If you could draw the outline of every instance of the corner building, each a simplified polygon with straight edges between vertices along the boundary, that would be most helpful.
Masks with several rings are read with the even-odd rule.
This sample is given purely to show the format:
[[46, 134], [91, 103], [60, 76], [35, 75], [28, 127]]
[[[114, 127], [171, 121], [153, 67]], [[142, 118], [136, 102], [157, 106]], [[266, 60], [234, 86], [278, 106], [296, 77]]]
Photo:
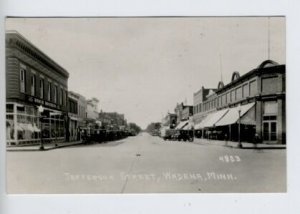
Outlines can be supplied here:
[[[240, 134], [241, 141], [253, 141], [256, 132], [260, 138], [264, 143], [279, 144], [286, 144], [286, 114], [285, 91], [285, 65], [280, 65], [272, 60], [266, 60], [256, 68], [241, 76], [236, 72], [233, 73], [230, 83], [225, 86], [223, 82], [219, 82], [217, 89], [206, 95], [202, 102], [194, 104], [195, 116], [195, 130], [201, 130], [203, 137], [219, 139], [226, 139], [237, 141]], [[196, 98], [197, 94], [194, 94], [194, 102]]]
[[[16, 31], [6, 32], [6, 137], [8, 146], [15, 145], [35, 144], [40, 142], [42, 137], [45, 143], [49, 142], [64, 141], [66, 137], [67, 115], [68, 86], [67, 84], [69, 76], [68, 72]], [[42, 106], [42, 111], [37, 110]]]

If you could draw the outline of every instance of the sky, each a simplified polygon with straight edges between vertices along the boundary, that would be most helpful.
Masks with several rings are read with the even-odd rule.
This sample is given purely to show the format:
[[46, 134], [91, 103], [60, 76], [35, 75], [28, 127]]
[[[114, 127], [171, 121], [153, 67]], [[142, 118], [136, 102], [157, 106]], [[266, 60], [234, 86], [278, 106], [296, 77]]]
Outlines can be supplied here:
[[218, 83], [222, 79], [225, 84], [229, 83], [233, 72], [237, 71], [242, 75], [255, 68], [263, 61], [269, 58], [281, 64], [285, 64], [286, 58], [285, 45], [286, 41], [285, 17], [209, 17], [145, 18], [134, 18], [7, 18], [6, 23], [6, 30], [16, 30], [56, 62], [68, 71], [70, 75], [68, 82], [69, 90], [82, 94], [88, 99], [94, 97], [100, 99], [99, 110], [123, 113], [129, 122], [135, 122], [144, 129], [150, 122], [161, 121], [161, 118], [169, 112], [173, 112], [177, 103], [182, 102], [193, 105], [193, 94], [203, 86], [207, 88], [216, 88]]

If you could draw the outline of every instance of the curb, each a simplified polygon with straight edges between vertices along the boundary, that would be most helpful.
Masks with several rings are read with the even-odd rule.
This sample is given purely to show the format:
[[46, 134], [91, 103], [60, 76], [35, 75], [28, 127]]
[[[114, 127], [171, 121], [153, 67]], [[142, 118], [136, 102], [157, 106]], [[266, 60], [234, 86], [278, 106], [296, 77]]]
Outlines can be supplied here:
[[39, 147], [39, 145], [36, 146], [36, 148], [27, 148], [26, 150], [26, 146], [20, 147], [10, 148], [6, 148], [6, 151], [10, 152], [27, 151], [47, 151], [55, 149], [67, 147], [71, 146], [84, 144], [84, 142], [80, 142], [78, 143], [74, 143], [65, 145], [61, 145], [55, 146], [55, 144], [50, 146], [49, 148], [45, 147], [44, 150], [40, 150]]

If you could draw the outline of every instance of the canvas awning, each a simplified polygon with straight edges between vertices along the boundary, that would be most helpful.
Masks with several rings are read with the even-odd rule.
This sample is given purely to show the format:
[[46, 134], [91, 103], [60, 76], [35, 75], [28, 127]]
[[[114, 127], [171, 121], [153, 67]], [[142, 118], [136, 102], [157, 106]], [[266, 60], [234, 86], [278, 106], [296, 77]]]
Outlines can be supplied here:
[[188, 121], [183, 121], [181, 122], [177, 125], [175, 129], [180, 130], [178, 129], [183, 129], [188, 123]]
[[228, 111], [228, 109], [223, 109], [218, 111], [217, 111], [210, 114], [203, 120], [202, 121], [202, 122], [196, 125], [197, 129], [201, 129], [207, 127], [211, 127], [215, 126], [215, 125]]
[[247, 117], [247, 112], [256, 104], [254, 103], [250, 103], [245, 105], [234, 107], [235, 108], [230, 108], [226, 115], [214, 125], [219, 126], [224, 126], [234, 124], [238, 122], [239, 118], [239, 108], [241, 112], [240, 111], [241, 122], [242, 124], [251, 125], [255, 125], [255, 121], [254, 116], [249, 115], [249, 117]]
[[70, 120], [78, 121], [78, 117], [70, 116], [69, 115]]
[[191, 130], [193, 128], [193, 124], [189, 122], [186, 126], [183, 127], [183, 130]]

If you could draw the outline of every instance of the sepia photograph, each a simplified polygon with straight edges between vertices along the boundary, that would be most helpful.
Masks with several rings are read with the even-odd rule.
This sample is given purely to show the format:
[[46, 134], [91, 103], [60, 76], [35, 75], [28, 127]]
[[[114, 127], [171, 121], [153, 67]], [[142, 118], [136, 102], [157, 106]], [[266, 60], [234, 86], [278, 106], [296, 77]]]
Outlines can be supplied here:
[[5, 17], [5, 60], [6, 170], [6, 193], [11, 194], [100, 194], [171, 193], [287, 193], [286, 80], [286, 16], [233, 16], [129, 17]]

